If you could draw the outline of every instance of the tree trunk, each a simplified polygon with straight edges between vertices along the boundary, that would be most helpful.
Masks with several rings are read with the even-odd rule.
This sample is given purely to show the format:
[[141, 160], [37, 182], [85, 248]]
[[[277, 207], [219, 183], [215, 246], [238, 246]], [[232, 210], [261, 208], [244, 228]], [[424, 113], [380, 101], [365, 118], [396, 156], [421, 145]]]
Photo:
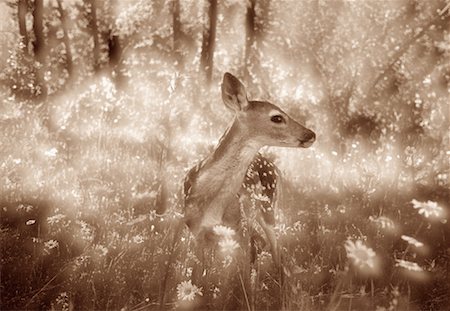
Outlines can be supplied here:
[[181, 31], [180, 12], [180, 0], [173, 0], [172, 5], [172, 18], [173, 42], [174, 50], [178, 52]]
[[108, 39], [108, 57], [110, 74], [116, 85], [117, 89], [122, 89], [125, 87], [126, 81], [121, 71], [121, 67], [122, 55], [123, 52], [118, 35], [114, 35], [110, 32]]
[[209, 6], [208, 11], [208, 18], [209, 22], [208, 26], [204, 28], [203, 35], [201, 57], [201, 66], [205, 73], [206, 79], [208, 84], [211, 82], [212, 78], [213, 60], [215, 45], [216, 30], [217, 16], [217, 0], [209, 0], [208, 2]]
[[[260, 62], [257, 51], [261, 44], [262, 38], [264, 34], [264, 23], [266, 21], [269, 10], [269, 0], [262, 0], [258, 2], [255, 0], [249, 0], [249, 6], [247, 7], [246, 18], [246, 40], [245, 45], [244, 68], [244, 78], [249, 88], [255, 88], [255, 82], [264, 90], [265, 78], [261, 71]], [[260, 81], [254, 81], [252, 74], [258, 77]], [[260, 16], [257, 16], [257, 11], [260, 12]]]
[[[244, 79], [248, 84], [252, 81], [251, 76], [250, 67], [252, 66], [251, 55], [251, 49], [254, 43], [255, 39], [255, 20], [256, 14], [255, 10], [256, 0], [251, 0], [247, 8], [246, 17], [246, 36], [245, 45], [244, 68]], [[249, 84], [248, 87], [252, 87]]]
[[94, 43], [93, 52], [93, 67], [95, 72], [98, 72], [100, 68], [100, 46], [98, 29], [97, 20], [97, 11], [96, 0], [89, 0], [90, 10], [91, 8], [90, 29], [91, 29]]
[[181, 50], [181, 34], [180, 9], [180, 0], [173, 0], [172, 5], [172, 19], [173, 41], [173, 48], [174, 52], [177, 62], [177, 66], [176, 66], [178, 70], [183, 67], [183, 62]]
[[70, 41], [68, 34], [67, 22], [66, 18], [66, 14], [62, 7], [61, 0], [57, 0], [58, 7], [58, 11], [59, 13], [64, 35], [63, 41], [65, 46], [66, 54], [66, 67], [69, 77], [69, 81], [72, 77], [73, 71], [73, 62], [71, 50]]
[[29, 42], [28, 33], [26, 27], [26, 16], [28, 7], [27, 0], [19, 0], [18, 3], [18, 16], [19, 32], [21, 37], [22, 47], [25, 54], [28, 54], [28, 40]]
[[45, 39], [43, 31], [43, 10], [44, 12], [43, 0], [34, 0], [33, 17], [33, 30], [35, 35], [35, 39], [33, 43], [33, 50], [35, 59], [38, 64], [36, 70], [37, 80], [36, 78], [37, 96], [45, 98], [47, 95], [47, 91], [43, 77], [44, 77], [45, 48]]

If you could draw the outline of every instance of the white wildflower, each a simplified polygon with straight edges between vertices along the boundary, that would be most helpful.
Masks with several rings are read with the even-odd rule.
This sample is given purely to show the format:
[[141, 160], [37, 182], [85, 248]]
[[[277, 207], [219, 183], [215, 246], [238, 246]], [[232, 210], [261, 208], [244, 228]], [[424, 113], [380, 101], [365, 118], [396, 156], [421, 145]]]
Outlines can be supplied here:
[[58, 215], [51, 216], [47, 218], [47, 220], [48, 224], [53, 225], [58, 223], [63, 219], [65, 218], [65, 215], [61, 214], [56, 214]]
[[15, 164], [19, 164], [23, 161], [19, 158], [17, 159], [13, 159], [13, 161]]
[[54, 240], [50, 240], [45, 242], [44, 241], [44, 246], [48, 249], [52, 249], [58, 247], [59, 245], [58, 241]]
[[193, 272], [193, 268], [191, 267], [187, 267], [185, 271], [185, 276], [189, 278], [191, 277]]
[[157, 215], [156, 210], [151, 210], [149, 214], [149, 220], [152, 221], [156, 219]]
[[142, 235], [137, 235], [132, 238], [133, 243], [140, 244], [144, 242], [144, 239]]
[[213, 227], [213, 229], [214, 233], [219, 236], [225, 238], [231, 238], [235, 235], [235, 231], [232, 229], [226, 226], [221, 225], [217, 225]]
[[417, 263], [400, 259], [396, 259], [396, 263], [395, 266], [404, 268], [405, 269], [412, 271], [419, 272], [423, 272], [423, 270]]
[[44, 152], [45, 155], [49, 157], [55, 157], [57, 155], [58, 151], [56, 148], [52, 148]]
[[108, 252], [108, 251], [107, 247], [106, 247], [102, 245], [97, 245], [96, 248], [99, 252], [101, 256], [105, 256]]
[[375, 217], [371, 216], [368, 219], [377, 225], [379, 227], [383, 229], [386, 229], [391, 230], [395, 228], [394, 222], [389, 218], [384, 216]]
[[217, 299], [220, 293], [220, 289], [218, 287], [214, 286], [213, 291], [213, 299]]
[[77, 221], [77, 222], [81, 227], [80, 232], [82, 239], [86, 240], [87, 241], [92, 241], [94, 237], [93, 235], [93, 231], [90, 225], [84, 221]]
[[19, 204], [17, 207], [18, 210], [23, 210], [21, 211], [29, 212], [33, 210], [33, 206], [31, 205], [29, 205]]
[[294, 231], [301, 231], [305, 229], [306, 225], [307, 224], [302, 223], [304, 222], [298, 221], [294, 223], [293, 226]]
[[36, 220], [32, 219], [31, 219], [27, 221], [26, 220], [26, 225], [31, 225], [35, 224]]
[[235, 249], [239, 247], [238, 243], [234, 240], [230, 238], [226, 238], [219, 241], [219, 246], [221, 247], [221, 251], [225, 253], [232, 253]]
[[372, 248], [368, 247], [363, 244], [361, 240], [357, 240], [356, 243], [352, 241], [347, 240], [345, 244], [345, 248], [347, 252], [347, 257], [352, 260], [355, 265], [361, 268], [367, 267], [374, 268], [375, 264], [375, 257], [376, 255]]
[[184, 281], [177, 285], [177, 294], [178, 300], [193, 301], [196, 295], [202, 296], [203, 295], [202, 290], [202, 288], [198, 288], [197, 286], [192, 284], [191, 280], [188, 281]]
[[406, 235], [402, 235], [401, 238], [403, 240], [414, 246], [420, 248], [418, 247], [423, 247], [424, 245], [423, 243], [419, 241], [412, 237]]
[[421, 202], [414, 199], [410, 202], [413, 204], [413, 208], [418, 209], [419, 214], [424, 215], [427, 219], [431, 216], [440, 217], [443, 213], [443, 209], [435, 202], [429, 200], [426, 202]]

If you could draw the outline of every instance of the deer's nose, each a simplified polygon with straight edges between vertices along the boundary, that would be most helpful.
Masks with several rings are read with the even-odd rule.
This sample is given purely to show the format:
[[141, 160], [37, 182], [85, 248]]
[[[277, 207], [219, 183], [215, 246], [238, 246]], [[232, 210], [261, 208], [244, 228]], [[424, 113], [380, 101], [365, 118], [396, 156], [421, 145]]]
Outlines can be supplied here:
[[309, 142], [311, 143], [315, 141], [316, 136], [314, 132], [310, 130], [308, 130], [303, 136], [303, 141], [305, 142]]
[[311, 146], [314, 142], [316, 137], [315, 133], [310, 130], [308, 130], [303, 134], [301, 139], [299, 139], [299, 146], [302, 147], [307, 148]]

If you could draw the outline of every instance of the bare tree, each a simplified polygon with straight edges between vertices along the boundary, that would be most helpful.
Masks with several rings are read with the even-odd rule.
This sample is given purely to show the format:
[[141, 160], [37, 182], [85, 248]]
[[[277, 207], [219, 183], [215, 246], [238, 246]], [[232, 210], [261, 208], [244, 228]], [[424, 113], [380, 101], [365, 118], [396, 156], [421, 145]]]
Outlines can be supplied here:
[[250, 56], [251, 52], [251, 48], [254, 43], [255, 39], [255, 31], [256, 33], [255, 25], [256, 13], [255, 8], [256, 4], [256, 0], [250, 0], [249, 4], [247, 8], [246, 17], [246, 24], [245, 57], [244, 61], [245, 71], [245, 79], [250, 82], [250, 72], [248, 67], [251, 65]]
[[18, 3], [18, 16], [19, 32], [21, 37], [21, 41], [23, 46], [23, 49], [26, 54], [28, 54], [28, 40], [29, 42], [28, 33], [26, 27], [26, 16], [28, 9], [28, 5], [27, 0], [19, 0]]
[[122, 61], [123, 49], [118, 35], [114, 34], [110, 30], [108, 38], [108, 64], [109, 72], [116, 85], [116, 87], [120, 89], [124, 87], [126, 82], [125, 78], [122, 73], [122, 68], [121, 63]]
[[68, 33], [66, 14], [62, 6], [61, 0], [57, 0], [58, 10], [64, 35], [63, 40], [66, 52], [66, 68], [69, 75], [69, 80], [72, 76], [73, 72], [73, 62], [71, 49], [69, 36]]
[[210, 83], [212, 79], [213, 60], [215, 47], [216, 28], [217, 18], [217, 0], [208, 0], [208, 26], [205, 26], [203, 33], [202, 45], [201, 56], [201, 65], [203, 70], [204, 70], [207, 82]]
[[47, 97], [47, 89], [44, 83], [43, 74], [43, 68], [45, 61], [45, 39], [43, 29], [43, 19], [44, 9], [43, 0], [35, 0], [33, 10], [33, 28], [35, 39], [33, 43], [33, 50], [35, 59], [37, 63], [37, 71], [36, 69], [37, 79], [36, 84], [38, 89], [37, 93], [39, 97]]
[[[258, 54], [256, 51], [260, 48], [263, 38], [265, 30], [264, 25], [267, 20], [269, 9], [270, 0], [261, 0], [257, 2], [256, 0], [249, 0], [249, 5], [247, 6], [246, 17], [246, 38], [245, 45], [244, 68], [244, 79], [250, 87], [255, 87], [253, 84], [252, 74], [257, 75], [260, 79], [264, 80], [264, 76], [260, 69], [260, 62]], [[260, 81], [259, 85], [264, 88], [264, 82]]]
[[97, 19], [97, 11], [96, 0], [87, 0], [90, 7], [90, 11], [89, 22], [91, 31], [93, 38], [94, 43], [93, 52], [93, 63], [94, 71], [97, 72], [100, 68], [100, 50], [99, 33]]
[[[172, 17], [173, 39], [173, 47], [176, 54], [180, 54], [180, 36], [182, 32], [181, 30], [180, 13], [180, 1], [178, 0], [173, 0], [172, 5]], [[179, 55], [177, 55], [177, 60], [181, 62], [181, 59], [179, 59]]]

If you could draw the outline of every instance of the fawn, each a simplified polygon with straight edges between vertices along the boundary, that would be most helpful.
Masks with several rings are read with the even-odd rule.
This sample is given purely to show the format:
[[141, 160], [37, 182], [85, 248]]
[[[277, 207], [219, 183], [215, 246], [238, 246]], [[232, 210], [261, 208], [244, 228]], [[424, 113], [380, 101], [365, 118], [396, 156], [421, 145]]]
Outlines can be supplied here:
[[278, 107], [268, 102], [262, 101], [249, 101], [243, 84], [230, 73], [225, 73], [221, 88], [223, 101], [226, 107], [235, 113], [233, 122], [223, 135], [214, 151], [210, 155], [189, 171], [184, 183], [185, 207], [185, 222], [198, 241], [202, 243], [214, 236], [213, 229], [216, 225], [225, 225], [232, 228], [238, 228], [241, 220], [241, 206], [253, 200], [254, 217], [269, 241], [272, 257], [276, 264], [280, 263], [279, 252], [274, 227], [275, 223], [274, 212], [279, 175], [274, 164], [259, 153], [259, 149], [264, 146], [301, 147], [306, 148], [311, 146], [315, 140], [315, 133], [301, 125], [290, 117]]

